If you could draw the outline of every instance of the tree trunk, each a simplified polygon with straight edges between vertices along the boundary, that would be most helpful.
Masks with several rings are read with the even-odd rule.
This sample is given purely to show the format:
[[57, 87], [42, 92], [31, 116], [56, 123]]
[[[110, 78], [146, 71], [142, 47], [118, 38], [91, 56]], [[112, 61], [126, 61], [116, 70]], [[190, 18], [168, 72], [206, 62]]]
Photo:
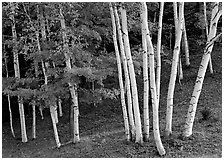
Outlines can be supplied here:
[[120, 44], [121, 57], [123, 65], [125, 78], [125, 87], [127, 91], [127, 95], [128, 109], [128, 113], [130, 125], [131, 135], [131, 140], [134, 141], [135, 139], [136, 133], [135, 128], [135, 124], [133, 114], [132, 96], [131, 92], [130, 81], [129, 73], [128, 69], [127, 60], [125, 53], [123, 40], [122, 37], [122, 32], [121, 28], [120, 21], [118, 13], [117, 8], [118, 7], [114, 6], [115, 19], [117, 26], [119, 44]]
[[[11, 2], [10, 5], [12, 13], [10, 16], [10, 18], [12, 21], [12, 28], [13, 44], [14, 44], [13, 47], [13, 53], [14, 65], [15, 77], [19, 79], [20, 77], [19, 62], [17, 46], [17, 36], [15, 22], [15, 17], [14, 19], [15, 11], [15, 7]], [[22, 100], [22, 98], [18, 96], [19, 112], [20, 116], [21, 130], [22, 138], [22, 142], [26, 142], [28, 141], [27, 138], [26, 128], [24, 112], [24, 108]]]
[[[78, 100], [77, 85], [75, 84], [71, 84], [69, 81], [68, 83], [70, 92], [72, 99], [73, 104], [71, 110], [71, 115], [73, 111], [73, 115], [74, 113], [73, 122], [74, 125], [73, 130], [73, 135], [72, 139], [73, 143], [76, 143], [80, 141], [79, 134], [79, 120], [78, 122], [79, 115]], [[65, 31], [66, 31], [65, 21], [64, 16], [62, 11], [62, 7], [60, 3], [59, 5], [60, 23], [61, 23], [62, 33], [63, 45], [65, 58], [66, 62], [66, 66], [67, 70], [69, 70], [73, 67], [71, 67], [71, 63], [69, 55], [69, 50], [67, 42], [67, 36]], [[72, 121], [71, 119], [70, 121]], [[72, 116], [71, 117], [72, 119]]]
[[[146, 27], [147, 50], [148, 48], [149, 54], [150, 74], [150, 87], [152, 99], [153, 115], [153, 129], [154, 137], [157, 149], [160, 155], [164, 155], [166, 153], [162, 143], [161, 141], [159, 127], [159, 123], [158, 106], [156, 88], [155, 78], [154, 63], [154, 51], [153, 46], [149, 32], [148, 25], [148, 21], [146, 18], [144, 26], [145, 29]], [[142, 10], [142, 12], [146, 12], [145, 15], [147, 12], [147, 7], [146, 2], [141, 2]]]
[[217, 36], [216, 36], [218, 20], [222, 14], [222, 10], [220, 9], [219, 8], [219, 3], [215, 2], [212, 10], [212, 14], [211, 19], [210, 26], [207, 43], [205, 48], [201, 63], [199, 69], [193, 92], [191, 98], [188, 111], [187, 116], [185, 123], [185, 128], [183, 134], [186, 137], [188, 137], [192, 135], [192, 129], [197, 107], [197, 105], [202, 88], [202, 86], [206, 71], [207, 67], [214, 44], [214, 42], [217, 38], [221, 36], [221, 34], [220, 34]]
[[[209, 29], [207, 18], [206, 2], [204, 2], [204, 18], [205, 22], [206, 36], [206, 40], [208, 40], [208, 27]], [[213, 74], [212, 60], [211, 55], [210, 53], [209, 64], [210, 73]]]
[[189, 52], [189, 48], [188, 43], [186, 29], [185, 20], [184, 18], [183, 31], [183, 40], [184, 44], [183, 42], [184, 46], [185, 54], [186, 66], [190, 66]]
[[62, 105], [62, 101], [60, 97], [59, 96], [58, 100], [59, 114], [60, 118], [61, 117], [63, 116]]
[[160, 95], [160, 89], [161, 73], [161, 53], [160, 55], [161, 49], [161, 44], [162, 28], [162, 24], [163, 14], [164, 6], [164, 2], [160, 2], [160, 9], [159, 18], [158, 31], [157, 46], [157, 52], [156, 57], [157, 61], [156, 72], [156, 83], [157, 93], [158, 105], [159, 107]]
[[32, 130], [32, 138], [35, 139], [36, 139], [36, 109], [35, 102], [33, 102], [32, 105], [32, 113], [33, 117]]
[[115, 50], [116, 57], [117, 61], [118, 73], [119, 83], [120, 89], [121, 103], [122, 107], [123, 115], [125, 130], [126, 137], [127, 141], [130, 141], [129, 126], [127, 111], [126, 106], [125, 99], [125, 95], [123, 82], [122, 73], [122, 68], [121, 64], [120, 55], [118, 47], [117, 39], [117, 35], [116, 30], [117, 32], [115, 20], [114, 13], [112, 6], [112, 5], [113, 4], [109, 3], [111, 18], [112, 22], [113, 34], [113, 39]]
[[[171, 134], [172, 134], [172, 122], [173, 104], [173, 100], [175, 85], [177, 73], [178, 60], [179, 56], [180, 49], [180, 45], [182, 34], [183, 22], [184, 4], [182, 1], [179, 5], [179, 15], [178, 26], [177, 35], [176, 37], [174, 50], [173, 55], [173, 59], [172, 63], [171, 74], [169, 84], [167, 100], [167, 105], [166, 118], [166, 122], [165, 135], [168, 136]], [[175, 4], [177, 2], [174, 2], [174, 6]]]
[[56, 122], [55, 117], [55, 109], [54, 105], [50, 105], [50, 112], [53, 126], [54, 134], [57, 147], [59, 148], [61, 145], [58, 134]]
[[[15, 135], [13, 125], [12, 113], [11, 108], [10, 96], [8, 94], [7, 96], [8, 100], [8, 104], [10, 117], [10, 126], [11, 132], [13, 137], [15, 138]], [[5, 54], [4, 56], [6, 57], [4, 57], [6, 69], [6, 77], [8, 78], [9, 77], [8, 74], [7, 59]]]
[[145, 142], [149, 141], [149, 102], [148, 104], [149, 98], [149, 87], [148, 70], [148, 58], [147, 54], [148, 54], [147, 50], [146, 33], [146, 28], [145, 28], [148, 18], [147, 12], [145, 12], [143, 6], [141, 6], [140, 15], [141, 19], [141, 23], [142, 41], [142, 49], [143, 55], [142, 53], [143, 63], [143, 80], [144, 84], [143, 101], [143, 117], [144, 121], [143, 134], [143, 138]]
[[126, 11], [123, 5], [120, 9], [121, 13], [122, 29], [123, 32], [124, 46], [127, 59], [128, 66], [130, 77], [131, 83], [132, 95], [133, 101], [134, 115], [135, 119], [136, 135], [136, 143], [141, 143], [143, 142], [142, 135], [141, 121], [140, 116], [139, 107], [138, 96], [136, 80], [135, 75], [134, 67], [131, 54], [129, 40], [127, 26], [127, 20]]

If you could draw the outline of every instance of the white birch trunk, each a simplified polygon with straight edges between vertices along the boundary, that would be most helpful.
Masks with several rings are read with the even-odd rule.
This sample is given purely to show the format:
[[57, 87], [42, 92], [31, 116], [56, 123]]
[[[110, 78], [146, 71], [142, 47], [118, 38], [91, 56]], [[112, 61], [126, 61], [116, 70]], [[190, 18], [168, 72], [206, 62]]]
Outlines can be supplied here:
[[32, 138], [35, 139], [36, 139], [36, 109], [35, 102], [33, 102], [32, 105], [32, 113], [33, 117], [32, 128]]
[[173, 99], [175, 86], [177, 73], [178, 60], [179, 56], [180, 49], [180, 45], [182, 34], [183, 22], [184, 4], [182, 1], [179, 5], [179, 14], [178, 27], [176, 39], [175, 41], [175, 45], [173, 53], [173, 59], [172, 63], [171, 74], [169, 84], [167, 100], [167, 104], [166, 119], [165, 135], [168, 136], [171, 134], [172, 134], [172, 122], [173, 104]]
[[[15, 76], [16, 78], [20, 78], [19, 61], [17, 47], [17, 36], [15, 22], [15, 17], [14, 19], [15, 11], [15, 6], [11, 3], [10, 2], [11, 11], [12, 15], [11, 13], [10, 18], [12, 21], [12, 28], [13, 44], [14, 42], [13, 48], [13, 52], [14, 66]], [[26, 126], [25, 121], [24, 108], [22, 100], [22, 98], [18, 96], [19, 111], [20, 117], [21, 128], [22, 142], [26, 142], [28, 141], [27, 139]]]
[[160, 89], [161, 73], [161, 53], [160, 55], [161, 49], [161, 44], [162, 28], [162, 24], [163, 14], [164, 6], [164, 2], [160, 2], [160, 9], [159, 18], [158, 31], [157, 46], [157, 52], [156, 57], [157, 61], [156, 68], [156, 83], [157, 93], [158, 105], [159, 107], [160, 95]]
[[[159, 122], [158, 105], [157, 98], [156, 87], [155, 78], [154, 61], [154, 51], [150, 35], [148, 27], [148, 23], [145, 23], [146, 33], [147, 44], [147, 48], [149, 52], [149, 56], [150, 72], [150, 86], [152, 102], [153, 112], [153, 129], [154, 137], [157, 149], [160, 155], [164, 155], [166, 152], [161, 141], [159, 127]], [[141, 2], [143, 12], [147, 12], [147, 6], [145, 2]], [[146, 22], [148, 21], [147, 19]]]
[[54, 110], [55, 117], [55, 121], [57, 125], [59, 121], [58, 119], [58, 116], [57, 105], [54, 106], [55, 112]]
[[112, 22], [113, 34], [113, 39], [115, 50], [116, 57], [117, 61], [118, 73], [119, 82], [120, 90], [121, 102], [123, 114], [124, 123], [125, 129], [125, 133], [127, 141], [130, 141], [129, 125], [127, 112], [125, 99], [125, 95], [123, 82], [122, 73], [122, 68], [121, 64], [120, 55], [118, 47], [117, 39], [117, 35], [116, 30], [117, 32], [116, 26], [114, 12], [112, 6], [112, 5], [113, 4], [109, 3], [111, 18]]
[[206, 71], [212, 50], [214, 45], [214, 41], [219, 37], [222, 35], [220, 33], [217, 37], [216, 35], [217, 29], [217, 24], [219, 19], [222, 14], [222, 10], [220, 9], [219, 8], [219, 3], [215, 2], [212, 10], [212, 14], [211, 19], [210, 26], [207, 43], [205, 48], [201, 63], [199, 69], [193, 92], [191, 98], [188, 111], [187, 116], [185, 123], [185, 128], [183, 134], [186, 137], [188, 137], [192, 135], [193, 124], [196, 112], [197, 106], [197, 105], [202, 88], [202, 86]]
[[186, 66], [190, 66], [189, 52], [189, 48], [188, 43], [186, 29], [185, 20], [184, 18], [183, 31], [183, 40], [184, 44], [183, 42], [184, 46], [185, 54]]
[[140, 15], [141, 19], [141, 23], [142, 41], [142, 49], [143, 55], [142, 53], [143, 63], [143, 80], [144, 84], [143, 99], [143, 117], [144, 121], [143, 128], [143, 137], [144, 141], [149, 141], [149, 102], [149, 87], [148, 70], [148, 58], [147, 54], [148, 54], [147, 50], [146, 33], [146, 28], [145, 28], [148, 18], [147, 12], [143, 9], [146, 9], [142, 6], [141, 5]]
[[[179, 20], [178, 15], [177, 2], [173, 2], [174, 17], [175, 29], [175, 41], [177, 38], [177, 36], [178, 32], [177, 34], [178, 30], [178, 22]], [[182, 64], [180, 57], [180, 53], [179, 52], [178, 64], [177, 69], [178, 67], [177, 71], [178, 69], [178, 73], [179, 83], [181, 79], [182, 81], [183, 77]]]
[[60, 118], [61, 117], [63, 116], [62, 105], [62, 101], [60, 97], [59, 96], [58, 100], [59, 114]]
[[[15, 135], [13, 125], [13, 121], [11, 107], [10, 97], [11, 96], [7, 95], [8, 100], [8, 104], [10, 119], [10, 126], [11, 132], [13, 137], [15, 138]], [[8, 58], [4, 57], [6, 70], [6, 77], [8, 78], [9, 77], [8, 74], [7, 59]]]
[[123, 65], [125, 78], [125, 87], [127, 91], [127, 95], [128, 109], [128, 113], [130, 125], [131, 135], [131, 140], [132, 140], [136, 139], [134, 138], [136, 134], [135, 128], [135, 124], [133, 114], [132, 96], [131, 91], [130, 84], [130, 80], [128, 68], [126, 55], [125, 54], [124, 45], [122, 37], [122, 32], [121, 28], [120, 21], [118, 13], [117, 8], [118, 7], [114, 6], [115, 20], [117, 25], [118, 35], [119, 44], [120, 44], [121, 57]]
[[51, 105], [50, 108], [50, 112], [53, 126], [54, 134], [57, 147], [59, 148], [61, 145], [58, 134], [56, 122], [55, 117], [55, 109], [54, 105]]
[[[204, 18], [205, 22], [206, 34], [206, 40], [208, 40], [208, 27], [209, 29], [207, 18], [206, 2], [202, 2], [204, 3]], [[212, 60], [211, 56], [210, 54], [209, 65], [210, 73], [213, 74]]]
[[[74, 127], [72, 127], [73, 131], [73, 135], [72, 139], [73, 143], [76, 143], [80, 141], [79, 132], [79, 116], [78, 99], [77, 86], [75, 83], [74, 85], [69, 82], [68, 83], [70, 92], [72, 99], [73, 105], [71, 110], [73, 111], [74, 117]], [[70, 58], [68, 54], [69, 54], [69, 50], [68, 45], [66, 41], [67, 39], [65, 22], [64, 16], [62, 11], [62, 7], [61, 4], [59, 4], [60, 20], [62, 31], [62, 35], [63, 43], [64, 53], [66, 61], [66, 66], [67, 70], [69, 70], [73, 67], [71, 67], [71, 63]]]
[[142, 136], [142, 132], [141, 123], [139, 107], [138, 96], [136, 80], [135, 75], [134, 67], [131, 54], [129, 40], [127, 26], [127, 20], [126, 11], [123, 5], [121, 8], [121, 16], [123, 36], [124, 42], [124, 46], [127, 59], [128, 66], [130, 77], [131, 82], [132, 96], [133, 100], [134, 116], [135, 120], [136, 134], [136, 143], [142, 143], [143, 141]]
[[8, 95], [7, 94], [8, 102], [9, 109], [10, 119], [10, 126], [11, 132], [13, 137], [15, 138], [15, 135], [13, 125], [12, 113], [11, 108], [10, 96]]

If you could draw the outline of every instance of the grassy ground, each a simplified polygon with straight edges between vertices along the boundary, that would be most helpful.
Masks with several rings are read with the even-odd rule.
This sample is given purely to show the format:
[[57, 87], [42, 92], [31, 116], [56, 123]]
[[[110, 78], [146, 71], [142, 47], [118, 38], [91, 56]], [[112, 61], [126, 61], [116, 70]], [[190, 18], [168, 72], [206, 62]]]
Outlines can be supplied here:
[[[20, 158], [37, 157], [41, 158], [45, 157], [82, 158], [109, 158], [154, 157], [159, 157], [155, 146], [151, 126], [150, 141], [141, 145], [125, 141], [123, 123], [119, 100], [116, 101], [106, 101], [97, 108], [88, 114], [83, 114], [84, 112], [80, 111], [80, 133], [81, 141], [77, 144], [68, 144], [63, 146], [59, 149], [55, 148], [55, 144], [51, 120], [49, 116], [49, 111], [45, 108], [45, 119], [41, 120], [38, 116], [37, 127], [37, 139], [32, 141], [30, 138], [28, 143], [22, 143], [21, 140], [12, 138], [8, 122], [3, 123], [2, 132], [2, 157], [5, 158]], [[195, 78], [197, 74], [198, 67], [201, 60], [201, 56], [191, 56], [191, 68], [186, 68], [183, 70], [184, 74], [184, 79], [181, 86], [177, 83], [175, 91], [173, 122], [173, 135], [167, 139], [163, 137], [163, 133], [165, 125], [166, 97], [169, 79], [170, 68], [168, 64], [163, 64], [163, 71], [160, 110], [160, 128], [162, 141], [167, 153], [164, 157], [168, 158], [173, 157], [188, 157], [213, 158], [222, 156], [222, 96], [221, 88], [222, 74], [221, 47], [215, 47], [213, 54], [213, 65], [215, 73], [211, 76], [208, 71], [204, 83], [198, 106], [196, 117], [194, 124], [193, 133], [191, 137], [184, 139], [180, 136], [183, 130], [183, 126], [188, 107], [189, 102], [193, 89]], [[69, 139], [69, 119], [66, 115], [59, 119], [58, 129], [61, 142], [66, 143]], [[20, 125], [17, 118], [14, 122], [16, 136], [20, 138]], [[28, 137], [31, 137], [31, 116], [27, 116], [27, 127]], [[209, 115], [203, 120], [202, 110], [209, 110]], [[140, 84], [139, 90], [143, 87]]]

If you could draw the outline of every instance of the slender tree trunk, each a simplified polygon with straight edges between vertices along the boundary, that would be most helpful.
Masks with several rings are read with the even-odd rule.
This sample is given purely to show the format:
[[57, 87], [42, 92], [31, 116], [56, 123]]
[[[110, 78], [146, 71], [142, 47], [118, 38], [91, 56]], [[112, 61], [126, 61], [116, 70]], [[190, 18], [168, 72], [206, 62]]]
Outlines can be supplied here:
[[[160, 155], [164, 155], [166, 153], [162, 143], [161, 141], [159, 127], [159, 123], [158, 106], [156, 88], [155, 78], [154, 63], [154, 51], [153, 46], [150, 35], [148, 27], [148, 23], [145, 22], [149, 21], [146, 19], [145, 21], [144, 28], [146, 28], [147, 50], [148, 48], [149, 54], [150, 74], [150, 87], [152, 99], [153, 115], [153, 129], [154, 137], [157, 149]], [[146, 2], [141, 2], [142, 12], [146, 12], [145, 15], [147, 12], [147, 7]]]
[[141, 18], [141, 23], [142, 41], [142, 48], [143, 52], [142, 56], [143, 60], [143, 80], [144, 84], [143, 101], [143, 114], [144, 122], [143, 133], [143, 137], [144, 141], [149, 141], [149, 102], [149, 87], [148, 70], [148, 58], [147, 53], [148, 55], [147, 49], [146, 34], [146, 30], [145, 26], [147, 22], [148, 18], [147, 12], [145, 12], [143, 6], [141, 6], [140, 16]]
[[[204, 19], [205, 23], [206, 35], [206, 40], [208, 40], [208, 27], [209, 29], [207, 18], [206, 2], [202, 2], [204, 3]], [[210, 73], [213, 74], [212, 60], [211, 56], [210, 54], [209, 65]]]
[[160, 95], [160, 89], [161, 73], [161, 53], [160, 55], [161, 49], [161, 44], [162, 28], [162, 24], [163, 14], [164, 6], [164, 2], [160, 2], [160, 7], [159, 20], [158, 31], [157, 46], [157, 53], [156, 57], [157, 61], [156, 72], [156, 83], [157, 93], [158, 105], [159, 107]]
[[136, 80], [135, 75], [134, 67], [131, 54], [129, 40], [127, 26], [127, 20], [126, 11], [123, 5], [120, 10], [121, 12], [122, 30], [124, 42], [124, 46], [127, 59], [127, 60], [129, 71], [131, 83], [132, 95], [133, 101], [134, 115], [135, 119], [136, 135], [136, 143], [141, 143], [143, 142], [142, 135], [141, 121], [140, 116], [139, 107], [138, 96]]
[[119, 83], [120, 89], [121, 103], [122, 107], [123, 115], [125, 130], [126, 137], [127, 141], [130, 141], [129, 125], [127, 112], [125, 99], [125, 95], [123, 82], [122, 73], [122, 68], [121, 64], [120, 55], [118, 47], [116, 31], [117, 31], [116, 26], [115, 20], [114, 13], [112, 6], [112, 5], [113, 4], [109, 3], [111, 17], [113, 30], [113, 39], [115, 50], [116, 57], [117, 61], [118, 73]]
[[185, 20], [184, 18], [183, 31], [183, 41], [185, 53], [186, 66], [190, 66], [189, 52], [189, 48], [188, 43], [186, 29]]
[[59, 138], [58, 131], [57, 132], [57, 127], [55, 117], [55, 110], [54, 105], [50, 105], [50, 112], [53, 126], [54, 134], [57, 147], [59, 148], [61, 145]]
[[61, 117], [63, 116], [62, 105], [62, 101], [60, 97], [59, 96], [58, 100], [59, 114], [60, 118]]
[[130, 84], [130, 80], [128, 68], [127, 59], [125, 53], [123, 41], [122, 36], [122, 32], [119, 17], [118, 13], [117, 8], [118, 7], [114, 6], [115, 20], [117, 25], [118, 35], [119, 44], [120, 44], [121, 57], [123, 65], [125, 78], [125, 87], [127, 91], [127, 95], [128, 109], [128, 113], [130, 126], [131, 134], [131, 140], [134, 141], [136, 135], [134, 119], [133, 114], [132, 96]]
[[[171, 74], [169, 84], [167, 100], [167, 105], [166, 118], [166, 122], [165, 135], [168, 136], [171, 134], [172, 134], [172, 122], [173, 104], [173, 100], [175, 85], [177, 73], [178, 60], [179, 56], [180, 49], [180, 45], [182, 34], [183, 22], [184, 4], [182, 1], [180, 4], [179, 2], [179, 15], [178, 26], [177, 35], [176, 37], [174, 50], [173, 55], [173, 59], [172, 63]], [[174, 4], [176, 3], [175, 1]]]
[[[178, 25], [179, 18], [178, 17], [178, 8], [177, 10], [178, 6], [177, 8], [177, 2], [174, 2], [173, 5], [174, 12], [174, 16], [175, 30], [175, 41], [177, 39]], [[180, 57], [178, 59], [179, 60], [178, 63], [178, 68], [177, 66], [178, 74], [179, 82], [181, 82], [179, 81], [183, 79], [183, 78], [182, 63]], [[179, 55], [180, 56], [180, 52]]]
[[54, 110], [55, 117], [55, 121], [57, 125], [59, 121], [58, 118], [57, 105], [54, 106], [55, 112]]
[[36, 139], [36, 106], [34, 101], [32, 104], [32, 113], [33, 117], [32, 130], [32, 138], [35, 139]]
[[[17, 36], [15, 22], [15, 17], [14, 19], [15, 11], [15, 7], [11, 2], [10, 5], [12, 13], [10, 16], [10, 18], [12, 21], [12, 28], [13, 44], [14, 44], [13, 47], [13, 55], [14, 63], [15, 77], [19, 79], [20, 77], [19, 62], [17, 46]], [[27, 138], [26, 128], [24, 112], [24, 108], [23, 104], [22, 99], [19, 95], [18, 97], [19, 111], [20, 116], [21, 130], [22, 138], [22, 142], [26, 142], [28, 141]]]
[[[78, 120], [79, 116], [78, 99], [77, 86], [76, 84], [72, 84], [69, 82], [68, 81], [69, 89], [71, 94], [73, 105], [71, 107], [71, 115], [72, 113], [74, 114], [73, 121], [72, 123], [74, 127], [72, 127], [73, 129], [73, 135], [72, 139], [73, 143], [76, 143], [80, 141], [79, 134], [79, 122]], [[62, 11], [62, 7], [60, 3], [59, 6], [60, 12], [59, 10], [60, 17], [60, 21], [62, 30], [62, 34], [63, 44], [65, 58], [66, 62], [66, 66], [67, 70], [69, 70], [73, 67], [71, 67], [71, 63], [69, 55], [69, 50], [68, 45], [66, 41], [67, 39], [65, 22], [64, 16]], [[72, 119], [72, 116], [71, 117]]]
[[[8, 94], [7, 96], [8, 100], [8, 104], [10, 117], [10, 126], [11, 132], [13, 137], [15, 138], [15, 135], [13, 125], [12, 113], [11, 108], [10, 96]], [[8, 78], [9, 77], [8, 74], [7, 59], [5, 54], [4, 56], [6, 57], [4, 57], [6, 69], [6, 77]]]
[[216, 36], [218, 20], [222, 14], [222, 10], [220, 9], [219, 8], [219, 3], [216, 2], [212, 4], [215, 6], [213, 6], [211, 19], [209, 32], [207, 42], [199, 69], [193, 92], [191, 98], [188, 111], [187, 116], [185, 123], [185, 128], [183, 134], [186, 137], [188, 137], [192, 135], [192, 129], [197, 107], [197, 105], [202, 88], [202, 86], [206, 71], [208, 63], [209, 63], [210, 55], [212, 51], [214, 44], [215, 40], [221, 36], [221, 34], [220, 34], [217, 36]]

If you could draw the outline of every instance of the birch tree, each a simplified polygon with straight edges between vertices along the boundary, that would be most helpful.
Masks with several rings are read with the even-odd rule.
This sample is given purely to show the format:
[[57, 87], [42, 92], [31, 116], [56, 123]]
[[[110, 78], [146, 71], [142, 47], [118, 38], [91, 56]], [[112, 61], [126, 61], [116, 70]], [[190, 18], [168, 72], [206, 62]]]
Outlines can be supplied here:
[[[75, 143], [76, 143], [80, 141], [79, 132], [79, 114], [78, 101], [77, 84], [73, 84], [70, 82], [68, 82], [70, 92], [72, 99], [73, 104], [72, 104], [70, 112], [70, 117], [72, 133], [72, 142]], [[62, 31], [62, 35], [63, 47], [64, 53], [63, 51], [65, 58], [67, 72], [68, 71], [72, 69], [71, 64], [70, 56], [69, 47], [67, 43], [66, 27], [65, 22], [64, 16], [63, 13], [62, 6], [59, 2], [59, 14], [61, 26]]]
[[[13, 45], [13, 55], [14, 67], [15, 77], [19, 79], [20, 78], [19, 61], [17, 45], [17, 36], [15, 22], [15, 17], [14, 19], [16, 4], [14, 4], [10, 2], [10, 4], [11, 12], [10, 17], [12, 24], [11, 28], [12, 28]], [[24, 108], [23, 104], [22, 99], [19, 95], [18, 97], [19, 111], [20, 116], [21, 130], [22, 138], [22, 142], [26, 142], [28, 141], [27, 139], [26, 126], [25, 121]]]
[[122, 31], [120, 23], [120, 21], [116, 5], [114, 5], [114, 9], [115, 19], [117, 27], [118, 37], [120, 49], [121, 54], [121, 58], [123, 65], [124, 72], [125, 78], [125, 86], [127, 94], [128, 111], [129, 121], [130, 126], [131, 140], [134, 140], [136, 135], [135, 124], [133, 114], [132, 94], [131, 91], [130, 80], [128, 68], [127, 59], [125, 54], [123, 38], [122, 37]]
[[143, 67], [143, 80], [144, 84], [143, 99], [143, 114], [144, 119], [143, 128], [144, 129], [143, 136], [144, 141], [149, 141], [149, 88], [148, 71], [148, 57], [146, 37], [146, 33], [147, 33], [145, 25], [146, 25], [148, 18], [148, 16], [146, 10], [145, 12], [143, 7], [141, 7], [140, 16], [141, 20], [141, 24], [142, 40], [142, 49]]
[[[11, 107], [10, 95], [8, 93], [7, 97], [8, 101], [8, 105], [10, 118], [10, 126], [11, 132], [13, 137], [15, 138], [15, 135], [13, 125], [13, 121]], [[7, 60], [6, 54], [3, 50], [4, 56], [5, 65], [6, 73], [6, 77], [8, 78], [9, 77], [8, 73]]]
[[126, 54], [128, 66], [130, 77], [132, 93], [134, 113], [135, 122], [136, 136], [136, 142], [138, 143], [142, 143], [143, 141], [142, 136], [142, 132], [140, 115], [138, 97], [137, 86], [136, 81], [134, 67], [131, 54], [129, 40], [127, 26], [127, 17], [125, 7], [123, 3], [121, 7], [120, 6], [121, 18], [123, 35], [125, 52]]
[[157, 45], [157, 50], [156, 57], [157, 61], [156, 66], [156, 85], [157, 93], [158, 105], [159, 107], [160, 95], [160, 89], [161, 73], [161, 53], [160, 55], [161, 49], [161, 44], [162, 28], [162, 24], [163, 14], [164, 6], [164, 2], [160, 2], [160, 8], [159, 19], [158, 30]]
[[[149, 51], [149, 55], [150, 73], [150, 87], [152, 100], [153, 114], [153, 129], [154, 137], [157, 149], [160, 155], [164, 155], [166, 153], [162, 143], [161, 141], [159, 127], [159, 123], [158, 106], [158, 102], [156, 90], [155, 76], [154, 65], [154, 51], [150, 35], [148, 27], [147, 19], [143, 21], [144, 23], [144, 25], [143, 25], [146, 31], [146, 32], [147, 50]], [[145, 14], [146, 16], [147, 10], [147, 6], [145, 2], [141, 2], [141, 8], [142, 12], [146, 12]], [[148, 17], [143, 17], [146, 18]]]
[[[171, 134], [172, 134], [172, 123], [173, 105], [173, 100], [175, 85], [177, 73], [178, 60], [180, 51], [180, 44], [182, 35], [183, 23], [184, 5], [184, 3], [182, 2], [180, 3], [179, 4], [179, 13], [178, 24], [177, 35], [175, 41], [175, 45], [173, 53], [173, 57], [171, 70], [171, 74], [169, 84], [167, 99], [167, 103], [166, 120], [165, 135], [168, 136]], [[175, 1], [174, 4], [176, 3]]]
[[111, 3], [110, 1], [109, 5], [111, 17], [112, 22], [113, 34], [113, 39], [115, 51], [117, 63], [118, 70], [118, 74], [120, 90], [121, 102], [123, 114], [124, 123], [125, 129], [126, 138], [129, 142], [130, 138], [129, 129], [129, 125], [127, 113], [125, 98], [124, 86], [123, 83], [122, 72], [122, 68], [121, 64], [120, 55], [118, 47], [117, 38], [117, 32], [114, 13], [113, 8]]
[[[205, 23], [206, 37], [206, 41], [208, 38], [208, 32], [209, 34], [208, 30], [209, 26], [208, 27], [207, 15], [206, 2], [203, 2], [204, 6], [204, 19]], [[211, 55], [210, 54], [209, 65], [210, 73], [213, 74], [212, 60]]]
[[[175, 31], [175, 39], [177, 39], [178, 29], [178, 18], [179, 20], [178, 15], [178, 11], [177, 2], [173, 2], [174, 17]], [[179, 81], [183, 79], [183, 77], [182, 64], [181, 60], [180, 56], [181, 57], [180, 53], [179, 52], [178, 64], [177, 68], [178, 72], [177, 70], [178, 74], [179, 82], [181, 82]]]
[[210, 24], [209, 32], [206, 45], [202, 59], [199, 69], [195, 84], [193, 92], [191, 98], [188, 110], [187, 117], [185, 123], [185, 127], [183, 132], [183, 136], [188, 137], [192, 135], [193, 124], [196, 112], [197, 106], [197, 105], [202, 88], [203, 83], [207, 67], [209, 62], [210, 56], [211, 53], [214, 45], [215, 40], [216, 40], [221, 36], [221, 32], [220, 34], [216, 36], [218, 20], [222, 14], [222, 7], [218, 6], [221, 4], [217, 2], [215, 2], [213, 3], [212, 14]]
[[186, 63], [185, 61], [186, 66], [190, 66], [189, 50], [189, 49], [187, 37], [186, 27], [185, 23], [185, 19], [184, 17], [183, 31], [183, 42], [185, 54], [185, 59]]

